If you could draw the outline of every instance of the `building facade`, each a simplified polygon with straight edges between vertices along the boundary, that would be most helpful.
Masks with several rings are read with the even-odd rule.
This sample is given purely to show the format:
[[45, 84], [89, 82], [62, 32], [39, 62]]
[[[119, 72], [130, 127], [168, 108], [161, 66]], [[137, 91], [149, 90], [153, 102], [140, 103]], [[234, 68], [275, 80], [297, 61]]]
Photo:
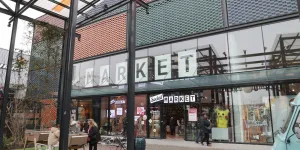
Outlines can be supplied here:
[[[148, 15], [142, 8], [137, 8], [136, 70], [134, 74], [136, 82], [135, 113], [135, 135], [150, 138], [177, 138], [190, 141], [195, 140], [199, 131], [198, 119], [201, 114], [207, 113], [213, 125], [211, 140], [218, 142], [249, 143], [254, 144], [272, 144], [275, 132], [284, 132], [286, 119], [289, 111], [289, 101], [294, 98], [300, 90], [299, 78], [300, 66], [299, 50], [300, 38], [300, 24], [296, 0], [263, 1], [231, 0], [158, 0], [149, 2], [150, 7]], [[83, 120], [90, 118], [95, 119], [101, 129], [101, 134], [108, 135], [122, 134], [126, 128], [125, 122], [127, 98], [127, 67], [126, 36], [126, 7], [122, 7], [101, 17], [92, 24], [82, 27], [76, 31], [81, 35], [81, 41], [76, 41], [73, 72], [72, 109], [71, 113], [72, 119]], [[103, 11], [103, 4], [112, 5], [118, 0], [112, 0], [95, 7], [89, 11], [90, 15]], [[171, 129], [174, 124], [175, 128], [174, 135]], [[78, 19], [79, 24], [84, 17]]]

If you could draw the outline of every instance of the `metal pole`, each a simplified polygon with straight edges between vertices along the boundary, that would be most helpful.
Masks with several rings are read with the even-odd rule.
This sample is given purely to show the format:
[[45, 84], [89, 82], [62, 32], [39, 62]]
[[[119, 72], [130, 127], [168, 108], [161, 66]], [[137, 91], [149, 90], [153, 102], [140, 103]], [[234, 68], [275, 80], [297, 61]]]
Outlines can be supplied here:
[[[62, 107], [62, 103], [63, 99], [59, 96], [63, 96], [60, 94], [58, 94], [57, 100], [57, 104], [56, 123], [59, 124], [60, 124], [61, 118]], [[66, 44], [65, 43], [67, 40], [67, 36], [68, 35], [64, 34], [63, 39], [63, 43], [64, 43], [62, 47], [62, 51], [63, 50], [66, 48]], [[64, 30], [65, 32], [68, 28], [68, 23], [66, 20], [64, 23]], [[63, 73], [62, 69], [63, 71], [63, 65], [61, 65], [60, 70], [60, 76], [61, 78], [63, 76], [62, 71]], [[60, 63], [63, 64], [64, 62], [63, 56], [62, 54]], [[59, 86], [58, 91], [64, 90], [60, 88], [64, 88], [61, 86], [60, 86]], [[64, 82], [61, 82], [64, 80], [59, 80], [59, 85], [60, 85]]]
[[[4, 96], [1, 109], [0, 129], [0, 134], [1, 132], [0, 139], [0, 150], [4, 149], [3, 148], [3, 142], [4, 130], [6, 115], [6, 110], [7, 104], [9, 97], [9, 89], [11, 74], [12, 64], [15, 47], [16, 36], [18, 23], [18, 17], [14, 17], [13, 22], [12, 32], [11, 37], [10, 45], [8, 59], [6, 71], [5, 83], [4, 88]], [[20, 0], [18, 0], [16, 1], [15, 12], [19, 11], [20, 7]]]
[[134, 115], [135, 95], [135, 59], [136, 29], [136, 4], [135, 0], [130, 0], [129, 5], [128, 3], [127, 22], [127, 41], [128, 61], [128, 69], [127, 73], [128, 83], [128, 92], [127, 97], [128, 101], [127, 106], [127, 119], [128, 123], [127, 134], [127, 150], [134, 150], [135, 146], [134, 127]]
[[61, 117], [60, 124], [61, 122], [60, 130], [60, 134], [59, 149], [62, 150], [68, 150], [69, 127], [70, 121], [70, 114], [71, 98], [72, 78], [73, 66], [73, 62], [74, 50], [75, 40], [76, 22], [77, 18], [78, 0], [72, 0], [70, 6], [69, 20], [68, 21], [66, 36], [67, 36], [64, 41], [64, 48], [62, 52], [62, 57], [63, 61], [62, 68], [62, 72], [60, 78], [60, 88], [59, 95], [58, 93], [61, 103], [61, 108], [62, 112], [60, 113]]
[[300, 0], [297, 0], [297, 4], [299, 16], [299, 20], [300, 18], [300, 10], [299, 12], [300, 8]]

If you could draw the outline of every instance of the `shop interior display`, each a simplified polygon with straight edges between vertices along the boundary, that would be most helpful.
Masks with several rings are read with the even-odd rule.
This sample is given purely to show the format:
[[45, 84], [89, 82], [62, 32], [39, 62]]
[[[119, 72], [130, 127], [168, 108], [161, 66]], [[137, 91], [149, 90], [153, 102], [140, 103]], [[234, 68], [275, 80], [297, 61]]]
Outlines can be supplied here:
[[229, 111], [229, 109], [227, 109], [223, 110], [217, 107], [215, 110], [216, 112], [216, 120], [217, 128], [228, 128]]
[[267, 141], [269, 137], [269, 132], [270, 134], [272, 130], [271, 127], [271, 122], [270, 109], [264, 104], [258, 104], [256, 105], [245, 105], [242, 107], [243, 111], [242, 116], [243, 114], [244, 130], [244, 140], [247, 142], [254, 142], [263, 143], [267, 142]]
[[151, 137], [152, 137], [156, 138], [160, 136], [160, 111], [158, 110], [152, 110], [151, 112], [150, 110], [151, 116], [151, 118], [147, 121], [149, 121], [150, 129], [150, 133]]

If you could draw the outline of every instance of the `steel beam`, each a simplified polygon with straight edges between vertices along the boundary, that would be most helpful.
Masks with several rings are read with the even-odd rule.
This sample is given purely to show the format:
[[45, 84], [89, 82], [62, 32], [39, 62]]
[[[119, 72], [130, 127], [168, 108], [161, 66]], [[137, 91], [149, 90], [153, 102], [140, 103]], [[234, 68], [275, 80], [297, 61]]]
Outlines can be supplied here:
[[135, 58], [136, 38], [136, 1], [134, 0], [130, 0], [128, 4], [127, 17], [127, 26], [126, 24], [127, 32], [127, 42], [128, 60], [128, 64], [127, 62], [128, 68], [127, 74], [128, 80], [128, 90], [127, 99], [128, 101], [127, 106], [127, 135], [127, 150], [134, 150], [135, 146], [134, 127], [134, 115], [135, 95], [135, 75], [134, 77], [135, 71]]
[[14, 12], [12, 12], [6, 9], [2, 8], [0, 8], [0, 13], [1, 13], [12, 16], [13, 14], [14, 16]]
[[74, 50], [75, 42], [75, 38], [76, 24], [77, 18], [78, 0], [72, 0], [70, 6], [69, 19], [67, 25], [67, 29], [66, 38], [64, 38], [64, 48], [62, 52], [62, 72], [60, 78], [60, 83], [59, 87], [60, 89], [58, 94], [61, 102], [61, 111], [63, 112], [60, 112], [61, 117], [60, 124], [61, 122], [60, 130], [60, 134], [59, 149], [62, 150], [68, 150], [68, 146], [69, 130], [70, 118], [71, 96], [72, 81], [73, 63]]
[[90, 2], [90, 5], [87, 5], [82, 8], [78, 11], [78, 14], [82, 13], [88, 9], [92, 6], [96, 6], [94, 5], [101, 1], [102, 0], [92, 0], [94, 1]]
[[[68, 18], [64, 16], [48, 10], [44, 8], [37, 6], [33, 5], [29, 7], [35, 10], [49, 15], [63, 20], [67, 20]], [[23, 5], [26, 5], [28, 2], [23, 1], [19, 2]], [[15, 2], [18, 0], [11, 0]]]
[[8, 10], [13, 13], [14, 11], [2, 0], [0, 0], [0, 2], [3, 6], [7, 8], [7, 10]]
[[[13, 21], [13, 25], [12, 29], [10, 45], [8, 59], [6, 71], [5, 81], [4, 88], [4, 95], [1, 109], [0, 128], [0, 134], [1, 132], [0, 139], [0, 150], [4, 149], [3, 144], [3, 140], [5, 123], [6, 115], [7, 103], [9, 99], [9, 88], [11, 76], [12, 65], [14, 52], [15, 48], [15, 44], [17, 31], [18, 21], [18, 17], [15, 17]], [[20, 1], [22, 0], [17, 0], [15, 8], [15, 12], [18, 12], [20, 8]]]
[[17, 12], [16, 12], [15, 16], [11, 17], [9, 20], [9, 24], [12, 22], [14, 17], [17, 17], [27, 10], [30, 6], [35, 5], [33, 4], [37, 2], [37, 0], [32, 0], [30, 1], [25, 5]]

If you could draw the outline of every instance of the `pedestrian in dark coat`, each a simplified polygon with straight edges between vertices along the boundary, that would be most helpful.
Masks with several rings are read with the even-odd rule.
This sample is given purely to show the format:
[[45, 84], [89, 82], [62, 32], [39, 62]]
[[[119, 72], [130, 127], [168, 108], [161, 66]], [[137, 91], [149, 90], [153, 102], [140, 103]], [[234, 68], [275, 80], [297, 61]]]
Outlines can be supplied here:
[[204, 145], [203, 142], [206, 141], [207, 145], [207, 146], [211, 146], [211, 145], [209, 141], [209, 135], [211, 132], [211, 125], [210, 121], [209, 121], [207, 116], [205, 115], [204, 117], [204, 121], [201, 128], [202, 128], [202, 130], [204, 134], [204, 136], [202, 140], [201, 139], [201, 144]]
[[88, 135], [88, 140], [89, 146], [89, 150], [97, 150], [97, 145], [100, 139], [100, 135], [97, 124], [95, 122], [93, 119], [89, 119], [88, 124], [89, 124], [88, 133], [87, 131]]

